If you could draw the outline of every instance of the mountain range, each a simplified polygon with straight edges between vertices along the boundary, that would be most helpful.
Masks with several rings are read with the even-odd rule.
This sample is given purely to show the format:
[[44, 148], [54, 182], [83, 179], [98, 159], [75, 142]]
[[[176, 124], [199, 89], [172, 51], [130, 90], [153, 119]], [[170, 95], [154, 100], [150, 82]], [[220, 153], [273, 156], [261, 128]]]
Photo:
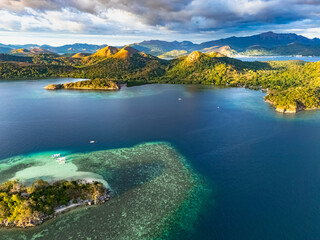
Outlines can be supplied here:
[[[311, 39], [303, 36], [292, 33], [281, 33], [268, 32], [260, 34], [244, 37], [233, 37], [205, 42], [198, 44], [193, 43], [189, 41], [184, 41], [180, 42], [176, 41], [172, 42], [157, 40], [142, 41], [144, 42], [130, 44], [130, 46], [142, 52], [162, 58], [173, 58], [188, 54], [194, 51], [200, 51], [206, 53], [215, 51], [228, 56], [235, 56], [239, 55], [248, 56], [261, 56], [272, 55], [285, 56], [292, 55], [315, 56], [320, 56], [320, 38], [315, 38]], [[10, 53], [18, 55], [27, 55], [41, 53], [70, 54], [83, 53], [89, 54], [96, 53], [99, 49], [103, 49], [106, 45], [81, 44], [77, 43], [74, 44], [55, 47], [47, 45], [35, 45], [31, 44], [25, 45], [8, 45], [0, 44], [0, 53]]]

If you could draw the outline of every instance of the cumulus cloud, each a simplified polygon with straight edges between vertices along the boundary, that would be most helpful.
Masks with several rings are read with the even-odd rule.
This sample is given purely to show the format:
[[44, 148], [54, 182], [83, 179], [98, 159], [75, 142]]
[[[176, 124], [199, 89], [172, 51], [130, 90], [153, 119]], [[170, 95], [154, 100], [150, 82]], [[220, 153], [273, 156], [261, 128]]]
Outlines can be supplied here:
[[6, 30], [18, 30], [32, 31], [38, 29], [50, 31], [61, 31], [95, 33], [111, 30], [117, 31], [121, 33], [136, 32], [174, 31], [180, 33], [198, 33], [235, 30], [257, 26], [263, 26], [284, 25], [309, 20], [320, 20], [320, 0], [314, 0], [0, 0], [0, 17], [5, 20], [0, 22], [0, 28]]

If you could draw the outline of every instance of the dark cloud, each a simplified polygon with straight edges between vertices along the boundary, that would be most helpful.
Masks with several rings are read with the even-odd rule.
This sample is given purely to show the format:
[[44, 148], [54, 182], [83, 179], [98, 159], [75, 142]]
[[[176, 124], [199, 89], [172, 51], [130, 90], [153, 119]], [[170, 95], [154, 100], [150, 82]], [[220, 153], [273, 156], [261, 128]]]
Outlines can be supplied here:
[[[0, 0], [0, 8], [20, 14], [24, 14], [25, 8], [30, 8], [39, 11], [49, 11], [51, 10], [60, 11], [64, 9], [70, 9], [75, 11], [93, 14], [101, 18], [109, 19], [107, 14], [109, 10], [120, 10], [135, 15], [140, 22], [149, 26], [162, 27], [180, 32], [193, 32], [214, 31], [231, 28], [239, 27], [240, 28], [258, 25], [287, 24], [292, 22], [310, 19], [320, 19], [320, 0]], [[116, 16], [112, 20], [117, 21]]]

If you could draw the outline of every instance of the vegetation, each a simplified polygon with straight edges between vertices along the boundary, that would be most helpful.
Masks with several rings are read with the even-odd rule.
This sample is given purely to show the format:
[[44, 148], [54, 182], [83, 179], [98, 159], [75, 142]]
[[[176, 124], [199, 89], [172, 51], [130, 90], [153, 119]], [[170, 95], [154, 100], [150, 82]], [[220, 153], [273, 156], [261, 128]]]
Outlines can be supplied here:
[[74, 82], [63, 84], [52, 84], [47, 86], [46, 89], [50, 90], [63, 89], [87, 89], [106, 90], [119, 90], [119, 87], [117, 83], [116, 82], [105, 79], [101, 79], [97, 78], [98, 79], [89, 80]]
[[0, 187], [0, 225], [10, 226], [25, 227], [37, 225], [54, 214], [57, 207], [69, 205], [73, 203], [82, 203], [90, 201], [94, 203], [98, 203], [104, 199], [108, 192], [101, 182], [96, 182], [90, 183], [83, 181], [65, 181], [67, 180], [58, 181], [52, 184], [42, 180], [37, 180], [29, 187], [24, 186], [17, 180], [4, 182]]
[[179, 57], [183, 56], [188, 54], [188, 51], [186, 50], [173, 50], [168, 52], [167, 52], [158, 56], [159, 58], [163, 59], [167, 59]]
[[170, 60], [163, 60], [127, 47], [122, 49], [107, 47], [90, 56], [78, 54], [77, 57], [59, 56], [51, 54], [38, 54], [31, 57], [23, 57], [0, 55], [0, 78], [7, 79], [13, 78], [58, 77], [90, 78], [95, 80], [79, 83], [65, 84], [60, 88], [86, 88], [90, 89], [103, 88], [109, 84], [120, 81], [132, 85], [152, 83], [195, 84], [202, 84], [235, 87], [245, 87], [253, 89], [262, 89], [267, 91], [266, 100], [275, 106], [278, 111], [285, 112], [294, 112], [304, 109], [315, 109], [319, 107], [320, 63], [307, 63], [302, 61], [270, 62], [245, 62], [222, 55], [214, 52], [206, 54], [196, 51], [188, 55]]

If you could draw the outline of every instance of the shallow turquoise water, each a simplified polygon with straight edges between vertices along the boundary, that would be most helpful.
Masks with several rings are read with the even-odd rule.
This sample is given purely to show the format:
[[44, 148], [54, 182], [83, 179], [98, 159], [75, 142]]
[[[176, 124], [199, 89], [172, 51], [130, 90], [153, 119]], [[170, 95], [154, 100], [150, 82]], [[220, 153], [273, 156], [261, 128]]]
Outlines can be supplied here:
[[[14, 158], [0, 165], [0, 181], [6, 180], [9, 173], [15, 173], [15, 177], [27, 184], [39, 178], [49, 181], [64, 179], [74, 180], [79, 179], [93, 179], [103, 182], [111, 191], [112, 199], [102, 206], [82, 207], [59, 216], [39, 226], [28, 229], [0, 229], [0, 238], [17, 240], [24, 239], [117, 239], [121, 240], [130, 239], [149, 240], [166, 238], [176, 236], [181, 237], [182, 233], [189, 232], [193, 229], [193, 224], [197, 221], [199, 213], [203, 210], [205, 201], [208, 201], [211, 194], [210, 190], [201, 177], [194, 173], [187, 162], [170, 144], [162, 142], [142, 144], [129, 148], [125, 148], [103, 151], [96, 151], [88, 153], [64, 154], [67, 159], [66, 164], [60, 165], [54, 159], [50, 158], [51, 154], [47, 152]], [[16, 166], [23, 166], [30, 164], [27, 168], [16, 172]]]
[[[174, 235], [175, 239], [198, 239], [255, 240], [286, 239], [295, 240], [320, 238], [320, 147], [320, 111], [301, 112], [296, 115], [284, 115], [277, 113], [263, 100], [263, 92], [234, 88], [222, 89], [210, 87], [179, 85], [149, 85], [123, 89], [116, 93], [104, 92], [60, 91], [52, 92], [44, 91], [43, 87], [50, 83], [70, 80], [56, 80], [0, 82], [0, 159], [5, 159], [9, 157], [47, 151], [52, 152], [66, 151], [71, 153], [86, 152], [124, 147], [130, 147], [142, 142], [165, 141], [171, 143], [187, 160], [195, 171], [205, 176], [214, 196], [193, 226], [194, 231]], [[90, 144], [89, 140], [95, 140], [96, 144]]]

